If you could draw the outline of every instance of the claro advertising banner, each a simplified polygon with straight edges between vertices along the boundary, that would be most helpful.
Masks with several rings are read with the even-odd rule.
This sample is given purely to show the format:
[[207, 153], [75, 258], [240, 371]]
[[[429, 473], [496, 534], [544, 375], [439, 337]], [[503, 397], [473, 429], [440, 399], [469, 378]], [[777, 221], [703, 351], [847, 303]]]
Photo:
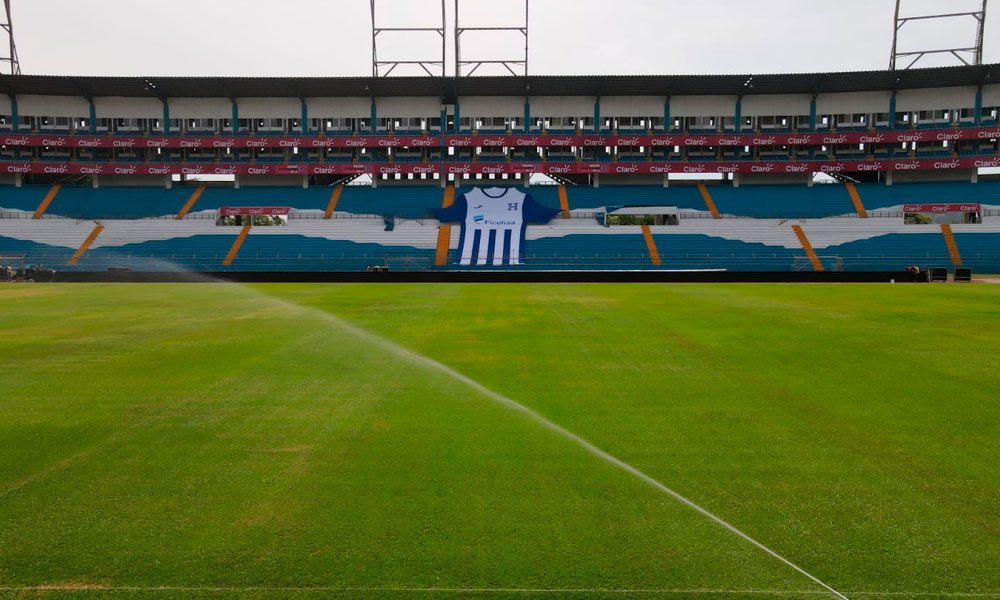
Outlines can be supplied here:
[[903, 206], [904, 213], [965, 213], [972, 212], [977, 213], [982, 211], [981, 204], [975, 203], [969, 203], [965, 204], [908, 204]]
[[527, 134], [493, 135], [396, 136], [382, 135], [352, 136], [251, 136], [247, 135], [193, 136], [154, 135], [148, 136], [102, 135], [0, 134], [0, 145], [11, 147], [91, 148], [143, 149], [148, 148], [179, 149], [269, 149], [294, 148], [306, 149], [350, 148], [505, 147], [664, 147], [817, 146], [851, 144], [898, 144], [910, 142], [951, 142], [965, 140], [1000, 140], [1000, 127], [874, 132], [768, 134], [658, 134], [636, 135], [533, 135]]
[[1000, 167], [1000, 156], [895, 160], [827, 161], [663, 162], [626, 163], [622, 162], [563, 162], [391, 163], [274, 164], [132, 163], [92, 163], [76, 162], [60, 163], [49, 161], [26, 162], [10, 161], [0, 162], [0, 173], [16, 174], [87, 175], [294, 175], [344, 175], [359, 174], [384, 175], [435, 174], [474, 175], [539, 173], [548, 174], [653, 174], [751, 173], [766, 174], [913, 171], [941, 171]]

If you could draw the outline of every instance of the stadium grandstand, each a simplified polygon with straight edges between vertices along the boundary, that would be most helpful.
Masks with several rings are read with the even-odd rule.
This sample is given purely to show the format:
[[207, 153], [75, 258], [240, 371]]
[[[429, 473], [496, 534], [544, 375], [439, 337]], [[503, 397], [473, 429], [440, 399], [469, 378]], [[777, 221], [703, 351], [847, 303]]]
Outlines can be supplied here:
[[[66, 271], [191, 269], [197, 271], [356, 271], [376, 267], [412, 271], [497, 269], [547, 270], [890, 271], [910, 266], [969, 267], [981, 272], [1000, 272], [1000, 178], [993, 174], [1000, 165], [1000, 67], [976, 64], [900, 71], [771, 75], [284, 78], [2, 76], [0, 91], [9, 98], [0, 111], [0, 251]], [[474, 221], [475, 207], [448, 208], [474, 190], [492, 200], [512, 191], [551, 211], [530, 222], [519, 212], [513, 226], [491, 226], [490, 211], [507, 209], [503, 199], [485, 203], [483, 222]]]
[[[194, 2], [2, 0], [0, 10], [0, 225], [0, 598], [207, 600], [1000, 600], [1000, 52], [982, 57], [987, 0], [918, 0], [936, 16], [902, 0], [819, 2], [550, 1], [529, 11], [528, 0], [221, 0]], [[936, 18], [975, 29], [974, 45], [948, 41]], [[563, 58], [544, 75], [528, 70], [528, 16], [534, 25], [532, 68], [549, 53]], [[888, 66], [880, 49], [894, 13], [895, 38]], [[11, 1], [30, 43], [15, 48]], [[428, 45], [384, 43], [404, 34], [431, 40]]]

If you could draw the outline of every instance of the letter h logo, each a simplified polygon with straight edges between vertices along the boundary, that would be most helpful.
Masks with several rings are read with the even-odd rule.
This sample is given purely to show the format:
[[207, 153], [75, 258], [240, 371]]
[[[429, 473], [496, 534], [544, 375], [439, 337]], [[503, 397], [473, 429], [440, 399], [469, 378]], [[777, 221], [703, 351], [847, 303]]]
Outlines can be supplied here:
[[508, 211], [517, 211], [519, 206], [519, 203], [508, 203]]

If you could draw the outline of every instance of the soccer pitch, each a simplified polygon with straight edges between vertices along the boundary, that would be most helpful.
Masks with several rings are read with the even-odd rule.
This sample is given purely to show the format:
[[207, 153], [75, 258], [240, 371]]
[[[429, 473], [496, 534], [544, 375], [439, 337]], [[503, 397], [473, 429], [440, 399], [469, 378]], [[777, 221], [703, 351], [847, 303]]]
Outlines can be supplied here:
[[0, 595], [17, 597], [240, 598], [833, 598], [831, 588], [849, 598], [1000, 598], [1000, 285], [317, 285], [204, 284], [0, 286]]

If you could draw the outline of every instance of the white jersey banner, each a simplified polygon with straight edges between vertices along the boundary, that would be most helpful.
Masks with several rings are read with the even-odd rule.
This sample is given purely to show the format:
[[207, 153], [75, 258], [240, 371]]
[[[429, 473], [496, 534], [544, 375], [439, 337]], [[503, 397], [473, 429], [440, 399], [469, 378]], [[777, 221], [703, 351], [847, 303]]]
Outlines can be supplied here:
[[458, 196], [452, 206], [436, 211], [440, 222], [461, 222], [462, 228], [458, 252], [459, 257], [458, 264], [465, 266], [489, 266], [520, 265], [527, 223], [546, 223], [560, 211], [539, 205], [530, 195], [512, 187], [475, 188]]

